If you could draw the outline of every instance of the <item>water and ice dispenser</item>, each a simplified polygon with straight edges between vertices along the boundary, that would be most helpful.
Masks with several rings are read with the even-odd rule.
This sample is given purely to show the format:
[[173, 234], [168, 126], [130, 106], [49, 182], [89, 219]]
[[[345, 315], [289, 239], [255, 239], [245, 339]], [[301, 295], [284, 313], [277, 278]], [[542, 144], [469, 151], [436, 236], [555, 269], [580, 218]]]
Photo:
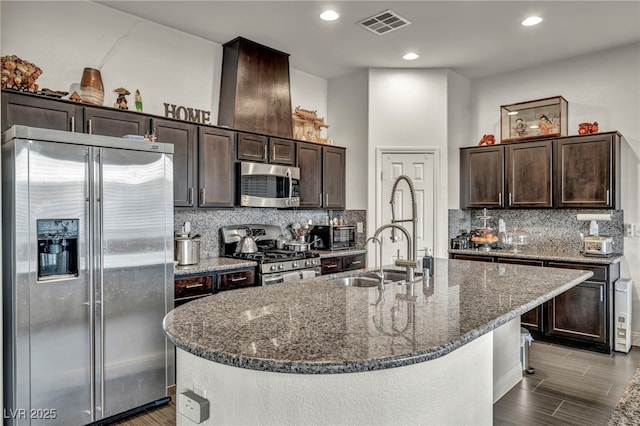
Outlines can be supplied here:
[[44, 219], [37, 221], [38, 267], [38, 280], [43, 281], [75, 277], [78, 275], [78, 231], [79, 219]]

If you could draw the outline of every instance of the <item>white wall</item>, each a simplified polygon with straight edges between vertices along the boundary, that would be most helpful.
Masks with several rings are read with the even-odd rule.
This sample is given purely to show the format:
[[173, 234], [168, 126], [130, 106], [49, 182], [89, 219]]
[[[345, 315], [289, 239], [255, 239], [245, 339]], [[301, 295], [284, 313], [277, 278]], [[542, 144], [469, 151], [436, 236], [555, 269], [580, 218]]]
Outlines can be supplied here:
[[[367, 191], [370, 195], [367, 205], [367, 223], [371, 225], [368, 234], [372, 236], [376, 222], [375, 214], [375, 200], [376, 186], [380, 181], [375, 175], [376, 149], [382, 147], [402, 148], [407, 147], [433, 148], [439, 151], [441, 162], [439, 172], [440, 189], [437, 195], [437, 208], [434, 214], [436, 223], [446, 224], [448, 219], [447, 209], [448, 203], [447, 185], [448, 143], [447, 109], [448, 101], [448, 70], [414, 69], [369, 69], [368, 131], [368, 160], [369, 168], [368, 172]], [[447, 257], [447, 235], [436, 234], [434, 253], [435, 257]]]
[[[494, 133], [499, 140], [500, 130], [500, 105], [559, 95], [568, 100], [568, 127], [570, 136], [577, 134], [578, 123], [598, 121], [600, 131], [619, 131], [625, 138], [622, 160], [622, 206], [625, 222], [640, 223], [640, 192], [638, 188], [640, 172], [640, 44], [636, 43], [588, 55], [568, 59], [541, 66], [472, 81], [471, 88], [471, 117], [470, 138], [466, 146], [476, 145], [483, 133]], [[640, 345], [640, 238], [625, 238], [625, 259], [621, 267], [622, 276], [634, 278], [635, 287], [632, 322], [634, 345]], [[459, 188], [450, 187], [451, 194], [450, 205], [459, 206]], [[459, 165], [450, 160], [449, 166], [452, 174], [459, 173]]]
[[[79, 83], [84, 67], [98, 67], [117, 40], [129, 32], [129, 36], [121, 40], [101, 70], [105, 93], [104, 105], [111, 106], [117, 98], [114, 89], [122, 86], [132, 92], [139, 88], [143, 99], [144, 112], [164, 116], [163, 102], [211, 111], [210, 124], [217, 124], [223, 46], [218, 44], [87, 1], [60, 1], [22, 2], [3, 0], [0, 4], [2, 11], [1, 18], [0, 55], [14, 54], [39, 66], [43, 71], [37, 82], [41, 88], [67, 91], [72, 83]], [[327, 81], [291, 68], [291, 95], [293, 107], [300, 105], [306, 109], [318, 110], [320, 117], [327, 113]], [[134, 109], [133, 96], [129, 96], [129, 108]]]
[[[471, 117], [471, 82], [469, 79], [450, 71], [448, 73], [448, 92], [447, 96], [448, 100], [447, 108], [448, 148], [448, 165], [458, 165], [460, 154], [459, 147], [468, 145], [469, 141], [469, 125]], [[454, 195], [459, 193], [460, 176], [459, 167], [455, 167], [447, 166], [448, 174], [448, 183], [449, 193]], [[448, 201], [448, 208], [453, 209], [457, 209], [459, 205], [459, 197], [449, 195]]]
[[363, 70], [358, 72], [329, 80], [328, 98], [330, 123], [329, 133], [335, 144], [347, 147], [346, 164], [346, 210], [363, 210], [367, 209], [368, 193], [367, 177], [368, 169], [367, 155], [368, 137], [368, 72]]

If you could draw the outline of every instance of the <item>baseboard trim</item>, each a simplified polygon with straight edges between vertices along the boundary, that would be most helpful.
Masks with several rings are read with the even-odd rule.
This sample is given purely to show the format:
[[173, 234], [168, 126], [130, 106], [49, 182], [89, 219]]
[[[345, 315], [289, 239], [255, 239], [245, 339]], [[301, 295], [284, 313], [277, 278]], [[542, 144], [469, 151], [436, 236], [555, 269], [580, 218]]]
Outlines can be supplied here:
[[523, 377], [523, 373], [522, 364], [518, 363], [506, 374], [496, 383], [494, 383], [493, 396], [493, 403], [497, 402], [501, 398], [510, 390], [521, 381]]

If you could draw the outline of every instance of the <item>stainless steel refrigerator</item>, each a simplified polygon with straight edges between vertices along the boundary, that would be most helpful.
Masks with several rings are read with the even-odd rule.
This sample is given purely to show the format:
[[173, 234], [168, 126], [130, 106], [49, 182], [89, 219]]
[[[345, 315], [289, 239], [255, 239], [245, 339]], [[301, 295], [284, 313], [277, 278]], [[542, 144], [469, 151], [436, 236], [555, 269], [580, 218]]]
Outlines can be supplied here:
[[167, 385], [172, 384], [174, 372], [173, 348], [165, 339], [162, 329], [162, 318], [173, 306], [173, 145], [143, 141], [15, 126], [4, 133], [2, 141], [3, 247], [4, 421], [11, 424], [81, 425], [107, 418], [140, 406], [166, 401]]

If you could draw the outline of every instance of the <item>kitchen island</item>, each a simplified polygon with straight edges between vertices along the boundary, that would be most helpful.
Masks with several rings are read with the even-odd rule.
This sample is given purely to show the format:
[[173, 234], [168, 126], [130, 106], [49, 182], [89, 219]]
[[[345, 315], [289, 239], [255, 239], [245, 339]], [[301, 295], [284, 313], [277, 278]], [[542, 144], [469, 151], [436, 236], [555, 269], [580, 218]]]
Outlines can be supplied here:
[[[327, 282], [332, 276], [216, 294], [178, 307], [165, 317], [164, 328], [168, 337], [177, 347], [177, 395], [190, 389], [210, 399], [211, 415], [205, 424], [491, 424], [495, 386], [504, 386], [502, 375], [495, 376], [507, 359], [509, 366], [504, 372], [513, 387], [513, 356], [519, 357], [519, 315], [578, 284], [593, 274], [587, 271], [525, 266], [486, 264], [471, 261], [436, 259], [434, 276], [414, 283], [388, 283], [381, 292], [377, 287], [359, 288]], [[193, 424], [178, 412], [178, 424]], [[516, 371], [521, 376], [518, 357]]]

